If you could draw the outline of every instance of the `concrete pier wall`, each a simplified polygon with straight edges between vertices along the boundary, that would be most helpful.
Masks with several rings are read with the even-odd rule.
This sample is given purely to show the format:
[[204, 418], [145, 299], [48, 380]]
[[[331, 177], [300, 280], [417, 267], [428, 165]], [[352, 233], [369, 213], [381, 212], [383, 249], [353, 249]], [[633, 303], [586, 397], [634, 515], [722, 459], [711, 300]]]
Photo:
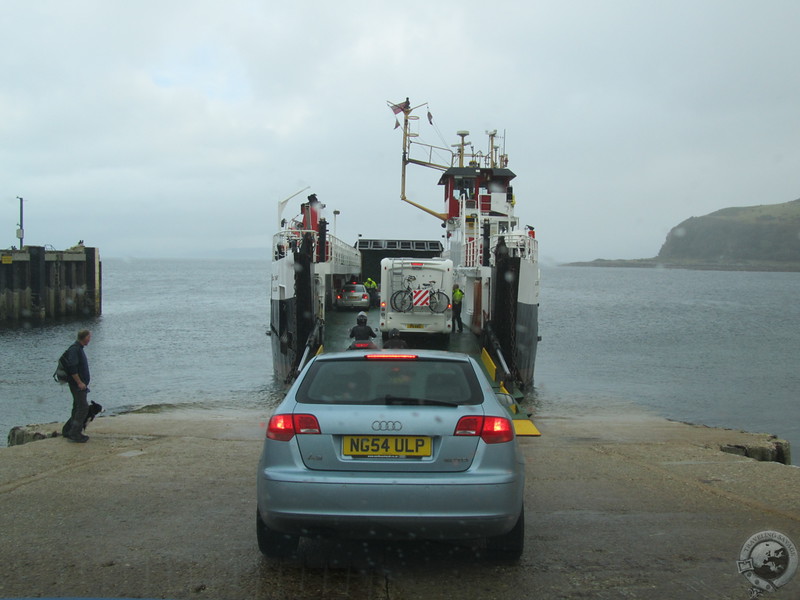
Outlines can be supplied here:
[[98, 249], [78, 245], [63, 251], [49, 250], [39, 246], [27, 246], [20, 250], [0, 250], [0, 326], [24, 322], [43, 322], [48, 319], [73, 316], [99, 316], [102, 312], [102, 268]]

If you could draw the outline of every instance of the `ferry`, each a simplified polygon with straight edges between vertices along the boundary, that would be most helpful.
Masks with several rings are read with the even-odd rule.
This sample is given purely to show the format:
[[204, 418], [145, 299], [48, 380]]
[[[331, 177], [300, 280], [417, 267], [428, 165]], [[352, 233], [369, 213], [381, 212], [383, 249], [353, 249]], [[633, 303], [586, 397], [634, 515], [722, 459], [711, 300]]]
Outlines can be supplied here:
[[[451, 260], [454, 266], [454, 281], [464, 293], [461, 318], [465, 326], [480, 337], [483, 352], [499, 370], [496, 379], [504, 382], [506, 387], [525, 393], [533, 387], [536, 354], [539, 340], [538, 323], [540, 276], [537, 241], [533, 225], [523, 224], [514, 212], [517, 203], [511, 182], [516, 176], [508, 167], [508, 155], [499, 147], [497, 131], [487, 131], [488, 144], [485, 150], [478, 150], [468, 141], [469, 131], [457, 131], [460, 141], [448, 148], [420, 142], [417, 128], [420, 120], [414, 111], [427, 107], [427, 103], [412, 107], [408, 97], [402, 104], [388, 103], [395, 115], [403, 114], [402, 135], [402, 166], [400, 199], [440, 220], [446, 232], [443, 258]], [[406, 183], [409, 164], [442, 171], [438, 184], [443, 187], [444, 206], [442, 211], [431, 209], [406, 197]], [[433, 125], [432, 115], [427, 111], [427, 120]], [[444, 157], [436, 163], [432, 157]]]
[[332, 295], [348, 281], [359, 277], [361, 266], [360, 253], [356, 248], [345, 243], [328, 232], [328, 220], [321, 215], [325, 207], [312, 192], [301, 206], [301, 213], [294, 218], [282, 219], [282, 213], [288, 201], [309, 188], [305, 188], [280, 202], [278, 212], [279, 230], [272, 238], [270, 329], [274, 375], [288, 383], [296, 376], [308, 360], [322, 350], [324, 339], [325, 309], [332, 304]]
[[[403, 114], [402, 147], [401, 200], [440, 220], [446, 232], [440, 258], [452, 266], [452, 280], [463, 292], [461, 322], [479, 339], [484, 364], [490, 366], [492, 378], [510, 392], [522, 396], [532, 389], [538, 340], [539, 279], [538, 246], [533, 226], [522, 224], [514, 214], [516, 200], [511, 182], [516, 176], [508, 167], [508, 156], [499, 148], [497, 131], [489, 131], [487, 151], [474, 150], [467, 131], [459, 131], [460, 142], [448, 148], [423, 143], [414, 129], [420, 118], [412, 113], [428, 104], [412, 107], [408, 99], [402, 104], [388, 103], [395, 115]], [[281, 219], [282, 208], [301, 191], [279, 203], [280, 229], [273, 239], [270, 330], [275, 375], [289, 383], [309, 360], [323, 349], [326, 306], [332, 306], [334, 292], [347, 282], [361, 279], [363, 261], [358, 245], [351, 246], [329, 234], [327, 220], [321, 216], [325, 206], [312, 193], [301, 206], [301, 214], [292, 219]], [[444, 187], [444, 210], [432, 210], [406, 196], [407, 167], [413, 165], [442, 171], [438, 184]], [[451, 297], [437, 303], [438, 307], [446, 306], [443, 323], [436, 331], [437, 338], [446, 330], [445, 340], [459, 334], [450, 328]], [[410, 295], [426, 281], [403, 279]], [[453, 289], [436, 290], [437, 299], [440, 293], [452, 295]], [[445, 160], [434, 162], [432, 156], [445, 156]], [[409, 327], [421, 325], [414, 319]], [[382, 296], [382, 305], [391, 300]]]

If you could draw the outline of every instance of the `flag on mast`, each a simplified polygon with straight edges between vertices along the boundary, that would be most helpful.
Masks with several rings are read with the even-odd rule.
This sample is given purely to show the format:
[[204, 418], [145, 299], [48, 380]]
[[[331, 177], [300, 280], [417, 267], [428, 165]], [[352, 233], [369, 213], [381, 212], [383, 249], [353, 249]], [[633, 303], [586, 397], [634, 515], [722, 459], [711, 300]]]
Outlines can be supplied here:
[[401, 112], [410, 108], [410, 102], [408, 98], [402, 103], [394, 104], [387, 101], [387, 103], [395, 115], [399, 114]]

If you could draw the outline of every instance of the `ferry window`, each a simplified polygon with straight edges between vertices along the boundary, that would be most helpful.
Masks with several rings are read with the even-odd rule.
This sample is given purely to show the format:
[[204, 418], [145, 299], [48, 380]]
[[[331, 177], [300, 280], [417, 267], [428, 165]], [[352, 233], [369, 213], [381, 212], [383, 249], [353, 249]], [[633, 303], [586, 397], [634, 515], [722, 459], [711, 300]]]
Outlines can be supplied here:
[[387, 244], [387, 248], [390, 249], [396, 249], [397, 247], [397, 242], [395, 241], [388, 241]]
[[457, 187], [459, 191], [458, 195], [462, 198], [474, 198], [475, 180], [470, 178], [471, 179], [463, 179], [457, 182]]

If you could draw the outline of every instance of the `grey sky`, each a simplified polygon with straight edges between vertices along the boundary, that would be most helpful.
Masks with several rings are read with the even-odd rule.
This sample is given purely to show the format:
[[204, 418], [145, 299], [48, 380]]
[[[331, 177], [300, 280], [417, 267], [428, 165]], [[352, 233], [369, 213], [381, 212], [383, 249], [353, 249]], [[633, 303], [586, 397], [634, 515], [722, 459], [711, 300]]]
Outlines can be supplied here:
[[[277, 202], [306, 186], [312, 187], [289, 204], [284, 216], [296, 214], [300, 199], [313, 190], [330, 211], [338, 208], [337, 236], [352, 244], [360, 233], [367, 237], [436, 238], [443, 232], [436, 220], [399, 201], [401, 137], [385, 101], [427, 102], [443, 141], [421, 114], [420, 138], [441, 146], [457, 142], [456, 130], [468, 129], [477, 147], [485, 146], [485, 129], [505, 131], [520, 218], [536, 227], [543, 261], [649, 257], [657, 253], [669, 229], [683, 219], [729, 206], [781, 203], [800, 197], [800, 35], [800, 3], [793, 0], [747, 1], [723, 0], [507, 2], [441, 1], [436, 2], [92, 1], [3, 0], [0, 4], [0, 248], [17, 244], [18, 196], [25, 197], [25, 243], [65, 248], [83, 238], [105, 257], [208, 256], [227, 248], [268, 247], [276, 226]], [[437, 210], [443, 205], [437, 172], [411, 168], [408, 197]]]

